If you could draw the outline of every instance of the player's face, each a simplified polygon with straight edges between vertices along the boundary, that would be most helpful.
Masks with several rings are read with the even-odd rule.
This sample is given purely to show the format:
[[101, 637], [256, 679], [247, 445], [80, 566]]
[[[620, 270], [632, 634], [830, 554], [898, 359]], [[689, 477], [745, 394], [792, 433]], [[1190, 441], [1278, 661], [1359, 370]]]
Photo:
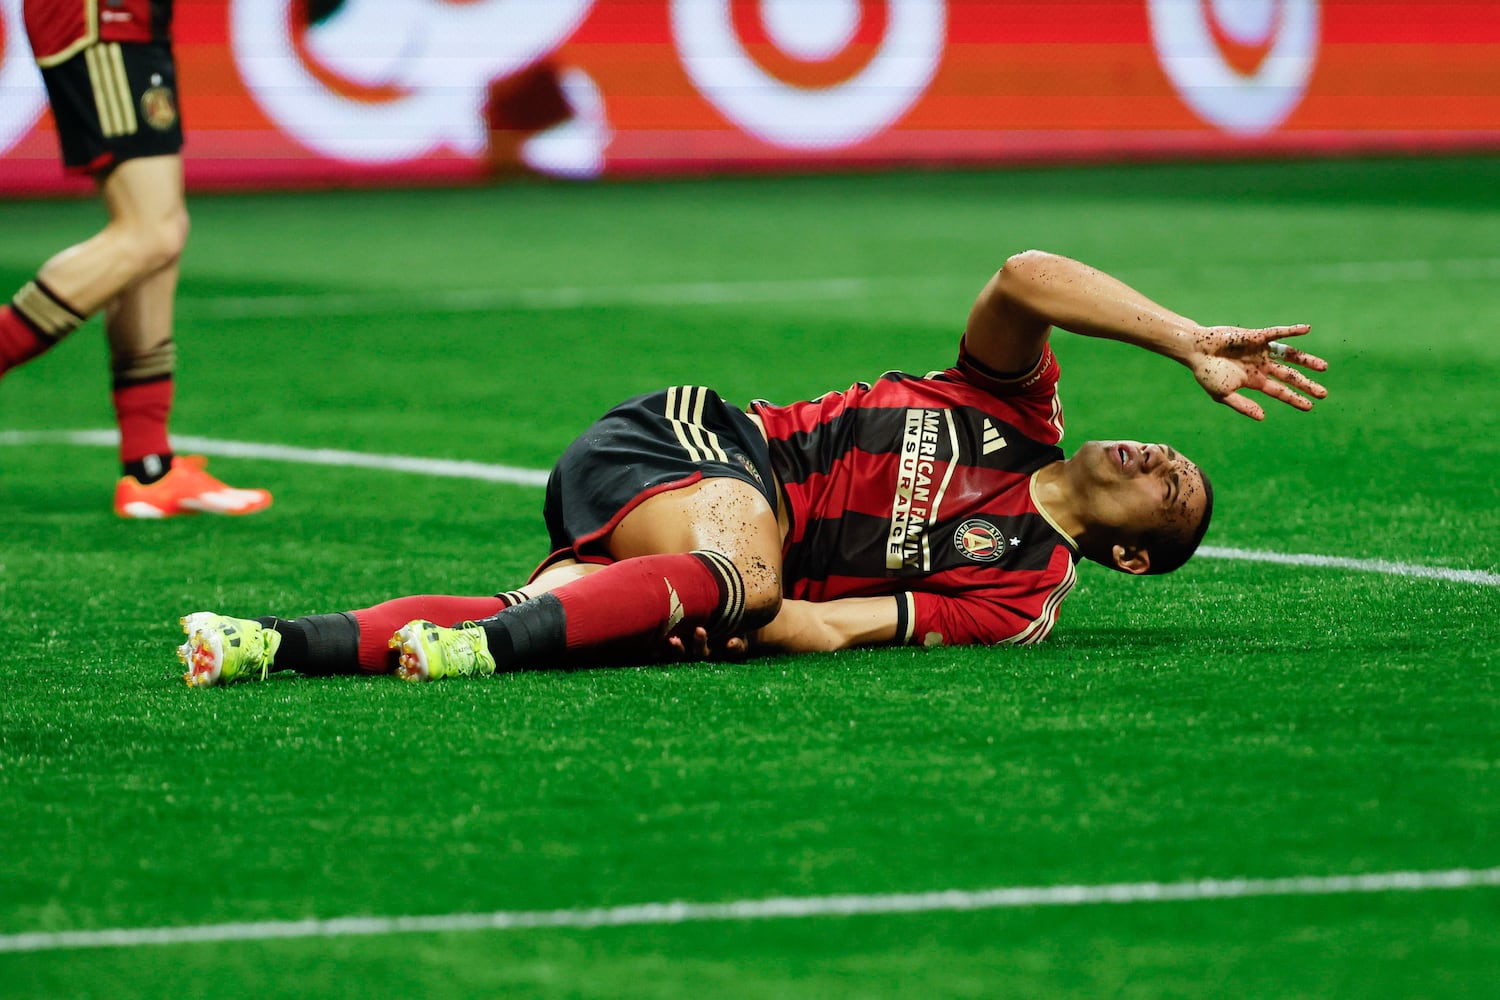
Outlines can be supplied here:
[[1074, 456], [1082, 461], [1091, 513], [1097, 524], [1118, 529], [1123, 535], [1132, 536], [1163, 530], [1188, 537], [1203, 516], [1208, 499], [1202, 474], [1198, 467], [1166, 444], [1131, 441], [1089, 441]]

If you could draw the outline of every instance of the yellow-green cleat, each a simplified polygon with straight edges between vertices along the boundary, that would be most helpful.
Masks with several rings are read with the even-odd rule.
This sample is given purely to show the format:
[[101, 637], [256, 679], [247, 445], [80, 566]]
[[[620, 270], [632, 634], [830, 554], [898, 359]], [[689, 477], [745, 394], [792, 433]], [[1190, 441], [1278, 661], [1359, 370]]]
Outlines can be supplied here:
[[488, 649], [487, 639], [482, 627], [469, 623], [456, 628], [440, 627], [429, 621], [415, 620], [397, 630], [389, 642], [390, 649], [400, 650], [396, 672], [401, 679], [414, 682], [436, 680], [444, 678], [490, 675], [495, 672], [496, 664]]
[[211, 686], [244, 680], [265, 678], [281, 641], [281, 634], [252, 620], [234, 618], [211, 612], [195, 612], [179, 620], [188, 639], [177, 650], [178, 656], [188, 668], [183, 680], [190, 686]]

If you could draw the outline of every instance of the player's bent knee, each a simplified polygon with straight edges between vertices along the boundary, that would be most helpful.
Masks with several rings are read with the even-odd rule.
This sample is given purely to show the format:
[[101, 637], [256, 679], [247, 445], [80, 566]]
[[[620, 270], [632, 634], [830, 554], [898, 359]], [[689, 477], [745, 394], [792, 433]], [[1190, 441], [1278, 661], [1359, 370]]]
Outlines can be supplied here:
[[742, 625], [745, 630], [758, 629], [773, 620], [779, 611], [782, 598], [782, 589], [780, 575], [777, 569], [756, 558], [740, 559], [737, 564], [745, 590], [745, 610]]
[[182, 206], [168, 223], [171, 229], [170, 236], [175, 248], [174, 255], [180, 256], [186, 245], [191, 229], [191, 218], [186, 208]]
[[186, 245], [189, 228], [189, 220], [185, 210], [179, 210], [152, 226], [148, 237], [147, 252], [158, 269], [175, 263], [180, 257]]
[[189, 224], [185, 210], [150, 223], [133, 225], [124, 233], [124, 244], [133, 261], [137, 273], [144, 275], [153, 273], [176, 263], [185, 249]]
[[780, 608], [781, 594], [779, 568], [755, 557], [732, 559], [721, 552], [701, 549], [693, 552], [717, 578], [720, 596], [719, 608], [710, 624], [710, 634], [717, 638], [739, 635], [761, 627], [775, 617]]
[[742, 620], [740, 632], [747, 633], [760, 629], [775, 619], [780, 610], [782, 595], [778, 592], [771, 591], [760, 595], [752, 602], [747, 601], [745, 614]]

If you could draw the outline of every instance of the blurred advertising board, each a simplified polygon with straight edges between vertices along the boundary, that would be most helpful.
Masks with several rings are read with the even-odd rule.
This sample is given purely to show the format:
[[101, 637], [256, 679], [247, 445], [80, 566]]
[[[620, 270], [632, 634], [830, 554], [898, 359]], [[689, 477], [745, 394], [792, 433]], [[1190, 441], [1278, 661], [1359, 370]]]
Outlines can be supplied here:
[[[1479, 150], [1500, 149], [1500, 2], [1390, 3], [1361, 0], [1017, 0], [176, 0], [176, 32], [189, 185], [196, 188], [470, 182], [524, 171], [576, 178], [874, 167]], [[0, 195], [78, 190], [86, 182], [63, 177], [41, 86], [21, 26], [21, 0], [0, 0]]]

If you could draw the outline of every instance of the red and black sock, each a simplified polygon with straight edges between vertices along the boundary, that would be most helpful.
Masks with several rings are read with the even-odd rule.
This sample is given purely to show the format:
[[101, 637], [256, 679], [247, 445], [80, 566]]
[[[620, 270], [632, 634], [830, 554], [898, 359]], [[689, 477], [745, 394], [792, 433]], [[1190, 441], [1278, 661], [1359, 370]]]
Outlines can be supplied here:
[[79, 326], [86, 318], [38, 281], [31, 281], [21, 288], [8, 305], [0, 308], [0, 375], [44, 353]]
[[112, 390], [112, 398], [120, 434], [120, 456], [123, 475], [133, 475], [143, 484], [157, 481], [169, 471], [173, 457], [167, 427], [174, 394], [174, 381], [171, 377], [143, 384], [119, 386]]
[[345, 675], [394, 672], [396, 654], [387, 647], [391, 636], [401, 627], [418, 618], [450, 625], [491, 615], [507, 606], [504, 598], [425, 595], [395, 599], [370, 608], [331, 614], [311, 615], [290, 619], [268, 616], [256, 619], [263, 626], [274, 629], [282, 635], [273, 670], [294, 670], [307, 675]]
[[447, 626], [488, 618], [509, 606], [506, 598], [423, 595], [399, 598], [350, 613], [358, 626], [356, 670], [343, 672], [384, 673], [394, 672], [397, 654], [389, 648], [389, 640], [398, 629], [414, 620], [424, 620]]
[[143, 484], [156, 481], [170, 471], [173, 455], [169, 441], [168, 424], [174, 398], [175, 345], [169, 340], [153, 348], [137, 353], [117, 353], [112, 358], [112, 398], [120, 434], [119, 452], [123, 475], [133, 476]]
[[733, 634], [739, 629], [745, 606], [744, 584], [731, 560], [716, 552], [701, 552], [643, 557], [621, 561], [527, 602], [518, 591], [493, 597], [427, 595], [403, 597], [351, 612], [286, 619], [266, 617], [257, 620], [283, 635], [273, 668], [317, 675], [393, 672], [397, 657], [388, 644], [396, 630], [416, 619], [451, 626], [473, 620], [483, 627], [499, 669], [516, 670], [559, 666], [569, 653], [597, 651], [613, 657], [637, 658], [651, 655], [669, 634], [685, 635], [702, 625], [716, 638]]
[[744, 585], [732, 561], [717, 552], [703, 552], [646, 556], [621, 561], [479, 623], [485, 628], [489, 646], [499, 668], [513, 670], [553, 666], [570, 654], [596, 650], [612, 657], [638, 658], [652, 655], [669, 634], [686, 635], [701, 625], [715, 638], [733, 634], [740, 627], [745, 605]]

